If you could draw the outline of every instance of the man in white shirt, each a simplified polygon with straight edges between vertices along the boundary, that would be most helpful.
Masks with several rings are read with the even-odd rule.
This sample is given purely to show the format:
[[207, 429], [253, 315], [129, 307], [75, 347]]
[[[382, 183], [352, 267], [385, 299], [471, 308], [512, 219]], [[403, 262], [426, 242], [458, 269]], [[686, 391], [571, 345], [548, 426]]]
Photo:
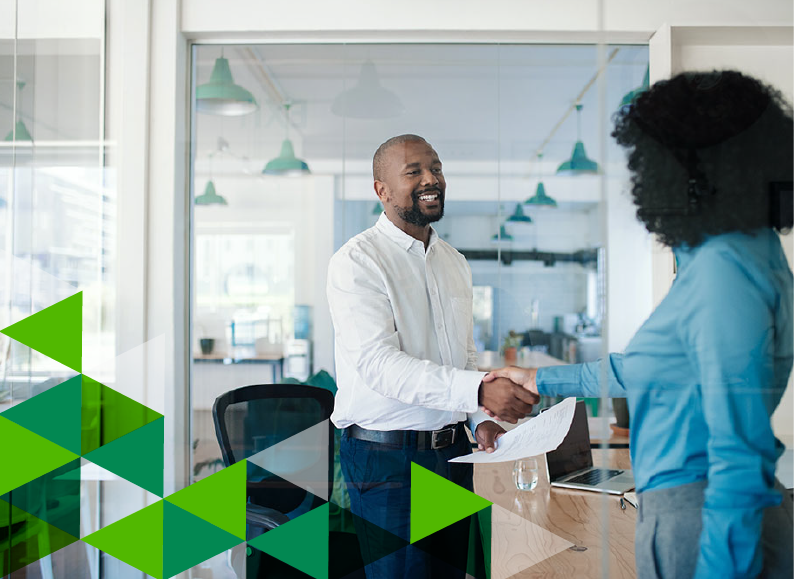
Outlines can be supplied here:
[[[504, 430], [477, 408], [481, 406], [510, 423], [530, 413], [536, 397], [508, 380], [482, 383], [484, 372], [477, 371], [473, 333], [471, 270], [462, 255], [440, 238], [429, 224], [442, 218], [446, 185], [438, 155], [424, 139], [415, 135], [400, 135], [382, 144], [373, 158], [374, 188], [385, 210], [376, 225], [349, 240], [329, 262], [327, 293], [334, 326], [338, 389], [332, 421], [343, 430], [341, 460], [354, 514], [405, 539], [410, 539], [410, 466], [413, 461], [472, 491], [472, 466], [446, 462], [471, 450], [463, 425], [467, 417], [481, 449], [492, 451]], [[464, 577], [412, 545], [366, 566], [368, 579]], [[465, 519], [442, 532], [452, 552], [460, 555], [453, 565], [457, 570], [465, 569], [469, 520]], [[364, 561], [372, 561], [379, 548], [371, 534], [358, 530]]]

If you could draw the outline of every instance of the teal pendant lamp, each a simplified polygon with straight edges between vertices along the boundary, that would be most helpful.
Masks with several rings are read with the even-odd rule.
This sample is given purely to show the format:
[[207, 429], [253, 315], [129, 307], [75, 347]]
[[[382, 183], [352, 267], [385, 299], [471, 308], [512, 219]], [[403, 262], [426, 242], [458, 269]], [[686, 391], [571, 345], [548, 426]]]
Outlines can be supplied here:
[[506, 241], [512, 241], [513, 239], [512, 235], [508, 234], [505, 228], [504, 223], [500, 227], [499, 233], [492, 236], [491, 238], [493, 242]]
[[297, 176], [310, 174], [311, 172], [307, 163], [295, 156], [294, 149], [292, 142], [288, 137], [290, 104], [283, 104], [286, 114], [286, 127], [285, 138], [282, 144], [280, 155], [268, 162], [262, 171], [262, 174], [284, 176]]
[[622, 109], [627, 106], [631, 105], [638, 96], [649, 89], [649, 65], [645, 72], [642, 84], [639, 88], [633, 90], [628, 93], [623, 97], [619, 106], [619, 109]]
[[[7, 142], [16, 141], [18, 142], [23, 141], [32, 142], [33, 140], [31, 134], [22, 120], [21, 119], [16, 121], [15, 128], [8, 132], [4, 140]], [[21, 92], [26, 84], [24, 81], [17, 81], [17, 87], [19, 95], [17, 99], [17, 103], [21, 103]], [[18, 104], [16, 108], [19, 108]]]
[[396, 94], [382, 86], [373, 61], [368, 60], [362, 64], [357, 82], [353, 87], [337, 95], [332, 104], [331, 110], [336, 116], [361, 119], [369, 119], [388, 118], [398, 116], [404, 111], [404, 106]]
[[508, 222], [515, 223], [532, 223], [532, 219], [528, 216], [524, 214], [521, 204], [519, 202], [516, 207], [513, 213], [507, 220]]
[[223, 196], [219, 196], [216, 191], [214, 183], [211, 178], [206, 185], [204, 193], [195, 198], [195, 205], [229, 205]]
[[[545, 187], [542, 181], [539, 181], [536, 190], [535, 194], [524, 202], [525, 205], [530, 205], [535, 207], [556, 208], [558, 203], [551, 197], [546, 194]], [[538, 153], [538, 166], [540, 165], [540, 161], [542, 158], [542, 153]]]
[[574, 147], [571, 158], [560, 165], [557, 170], [557, 174], [571, 175], [598, 174], [600, 171], [598, 164], [594, 161], [588, 158], [581, 137], [581, 113], [582, 105], [578, 103], [575, 105], [577, 113], [577, 140]]
[[241, 116], [254, 112], [259, 108], [251, 92], [241, 86], [234, 83], [228, 60], [222, 56], [216, 60], [208, 83], [199, 85], [196, 90], [196, 110], [202, 113], [225, 116]]
[[383, 212], [383, 208], [380, 202], [377, 202], [373, 208], [371, 213], [374, 215], [378, 216]]

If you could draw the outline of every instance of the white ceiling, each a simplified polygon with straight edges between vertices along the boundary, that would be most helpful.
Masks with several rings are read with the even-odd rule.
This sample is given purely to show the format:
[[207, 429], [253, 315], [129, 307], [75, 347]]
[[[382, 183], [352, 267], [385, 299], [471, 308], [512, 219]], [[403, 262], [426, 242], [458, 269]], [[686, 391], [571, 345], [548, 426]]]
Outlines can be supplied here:
[[[261, 106], [257, 112], [241, 117], [222, 117], [200, 114], [196, 120], [196, 173], [205, 173], [208, 154], [215, 149], [218, 135], [229, 141], [231, 155], [215, 156], [213, 172], [238, 171], [245, 166], [257, 173], [266, 160], [277, 155], [286, 128], [278, 101], [285, 98], [293, 102], [290, 133], [298, 156], [326, 172], [363, 171], [378, 145], [391, 136], [409, 132], [423, 135], [434, 145], [443, 161], [492, 163], [494, 173], [532, 161], [536, 150], [597, 71], [598, 47], [589, 45], [400, 45], [278, 45], [234, 46], [203, 45], [195, 47], [195, 84], [207, 82], [216, 58], [223, 54], [229, 59], [235, 82], [250, 90]], [[647, 64], [647, 46], [605, 47], [605, 55], [619, 49], [605, 71], [605, 123], [599, 128], [597, 83], [583, 96], [582, 135], [590, 157], [597, 158], [600, 130], [610, 131], [609, 118], [625, 93], [640, 86]], [[375, 63], [382, 85], [396, 93], [406, 106], [402, 116], [373, 120], [342, 119], [330, 111], [335, 96], [356, 82], [361, 64], [368, 58]], [[568, 158], [577, 134], [575, 115], [569, 117], [545, 149], [544, 161], [553, 165]], [[606, 155], [614, 161], [623, 155], [610, 139]]]

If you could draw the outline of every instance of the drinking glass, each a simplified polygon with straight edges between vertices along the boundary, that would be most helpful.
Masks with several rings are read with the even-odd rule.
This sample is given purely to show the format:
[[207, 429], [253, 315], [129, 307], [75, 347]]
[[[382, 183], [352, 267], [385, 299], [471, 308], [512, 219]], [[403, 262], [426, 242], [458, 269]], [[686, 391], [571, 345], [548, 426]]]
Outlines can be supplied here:
[[513, 475], [515, 485], [517, 489], [530, 491], [536, 488], [538, 481], [538, 467], [536, 459], [531, 458], [516, 460], [514, 464]]

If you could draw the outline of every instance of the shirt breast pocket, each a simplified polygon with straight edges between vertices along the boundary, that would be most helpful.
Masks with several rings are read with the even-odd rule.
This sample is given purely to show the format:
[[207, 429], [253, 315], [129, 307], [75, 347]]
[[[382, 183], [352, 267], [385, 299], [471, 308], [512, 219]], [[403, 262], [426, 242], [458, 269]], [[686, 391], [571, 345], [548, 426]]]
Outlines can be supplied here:
[[451, 326], [455, 328], [453, 344], [463, 349], [464, 357], [466, 356], [469, 337], [472, 331], [473, 324], [472, 297], [452, 297], [450, 301], [453, 320]]

